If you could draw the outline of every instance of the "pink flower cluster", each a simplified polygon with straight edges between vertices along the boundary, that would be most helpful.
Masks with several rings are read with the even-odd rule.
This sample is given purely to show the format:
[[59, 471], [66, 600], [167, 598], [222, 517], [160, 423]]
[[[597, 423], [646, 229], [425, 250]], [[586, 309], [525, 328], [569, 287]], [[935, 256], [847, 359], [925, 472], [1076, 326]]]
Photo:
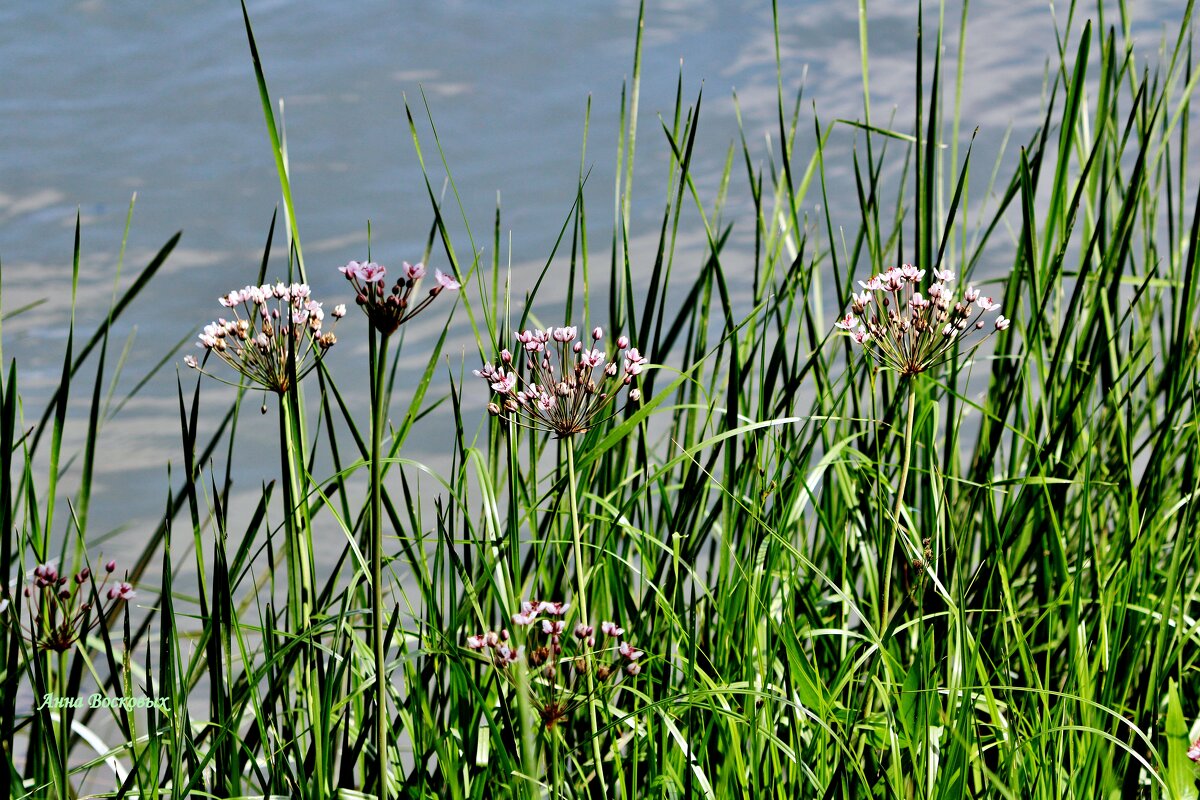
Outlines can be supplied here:
[[[299, 283], [285, 284], [281, 282], [273, 285], [248, 286], [221, 296], [217, 301], [232, 312], [232, 318], [221, 318], [205, 326], [199, 337], [198, 346], [215, 355], [251, 381], [268, 390], [281, 394], [289, 389], [293, 374], [298, 381], [315, 367], [318, 359], [338, 341], [332, 331], [323, 331], [325, 313], [321, 303], [312, 299], [310, 286]], [[333, 318], [338, 319], [345, 315], [345, 305], [339, 305], [330, 312]], [[201, 369], [196, 357], [187, 356], [184, 361], [190, 368]]]
[[[864, 346], [884, 369], [892, 369], [903, 375], [916, 375], [942, 363], [951, 357], [955, 347], [967, 334], [989, 327], [983, 320], [983, 314], [999, 309], [1000, 305], [970, 286], [959, 300], [954, 297], [949, 287], [955, 276], [951, 270], [934, 269], [931, 281], [924, 295], [916, 288], [927, 272], [908, 263], [859, 282], [862, 292], [852, 294], [850, 312], [834, 324], [838, 329], [848, 332], [857, 344]], [[993, 332], [1009, 328], [1010, 320], [999, 314], [990, 328]]]
[[386, 287], [387, 268], [375, 262], [352, 261], [339, 269], [351, 283], [356, 293], [356, 302], [364, 310], [373, 326], [383, 334], [390, 334], [423, 310], [444, 290], [456, 290], [460, 286], [458, 282], [439, 270], [435, 270], [435, 284], [423, 298], [414, 303], [413, 296], [417, 284], [426, 274], [426, 267], [420, 263], [414, 265], [404, 261], [400, 276], [388, 291]]
[[100, 583], [96, 585], [91, 568], [84, 567], [71, 578], [59, 574], [56, 568], [49, 564], [39, 565], [33, 570], [32, 585], [24, 587], [24, 596], [32, 601], [29, 611], [28, 639], [42, 649], [57, 652], [65, 652], [103, 620], [107, 612], [118, 602], [128, 601], [137, 595], [129, 582], [121, 581], [107, 590], [108, 609], [101, 608], [93, 620], [92, 613], [96, 601], [104, 595], [104, 589], [118, 565], [111, 559], [105, 565], [105, 573]]
[[615, 354], [608, 354], [599, 346], [605, 334], [601, 327], [593, 328], [588, 344], [578, 338], [578, 328], [567, 327], [527, 330], [515, 333], [519, 356], [503, 349], [498, 365], [487, 364], [473, 373], [484, 380], [499, 397], [488, 405], [489, 412], [528, 427], [552, 431], [560, 438], [582, 433], [618, 413], [614, 405], [620, 391], [628, 387], [628, 400], [637, 403], [642, 394], [633, 381], [644, 369], [646, 358], [623, 336], [617, 337]]
[[516, 647], [508, 629], [469, 636], [466, 641], [468, 649], [487, 652], [493, 665], [510, 679], [508, 667], [523, 660], [537, 680], [532, 684], [532, 703], [538, 710], [547, 728], [552, 728], [563, 718], [588, 700], [584, 680], [591, 669], [600, 685], [614, 688], [617, 678], [623, 674], [631, 677], [640, 674], [643, 652], [622, 638], [626, 631], [615, 622], [603, 621], [600, 627], [601, 635], [612, 642], [598, 649], [594, 627], [580, 623], [567, 635], [567, 624], [563, 617], [569, 607], [563, 602], [524, 601], [519, 612], [512, 615], [513, 626], [527, 629], [524, 646]]

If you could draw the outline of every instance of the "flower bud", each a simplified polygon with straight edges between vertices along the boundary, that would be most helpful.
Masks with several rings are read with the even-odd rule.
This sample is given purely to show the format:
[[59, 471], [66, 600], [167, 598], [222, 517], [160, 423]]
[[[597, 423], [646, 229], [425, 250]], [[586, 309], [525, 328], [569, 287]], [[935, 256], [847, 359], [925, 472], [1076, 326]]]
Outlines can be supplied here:
[[112, 574], [110, 573], [114, 572], [117, 566], [117, 562], [114, 560], [109, 560], [105, 565], [106, 572]]

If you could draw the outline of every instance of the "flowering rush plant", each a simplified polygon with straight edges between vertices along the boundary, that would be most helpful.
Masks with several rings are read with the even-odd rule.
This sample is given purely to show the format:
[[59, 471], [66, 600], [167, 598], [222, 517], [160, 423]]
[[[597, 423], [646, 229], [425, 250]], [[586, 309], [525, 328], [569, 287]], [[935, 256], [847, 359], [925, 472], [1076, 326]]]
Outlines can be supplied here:
[[[111, 560], [105, 564], [105, 574], [97, 586], [90, 568], [85, 567], [71, 577], [60, 575], [55, 567], [49, 564], [39, 565], [33, 570], [32, 584], [25, 587], [24, 596], [32, 601], [29, 607], [29, 625], [26, 629], [27, 638], [41, 649], [60, 653], [68, 650], [92, 629], [101, 623], [117, 602], [127, 601], [136, 596], [133, 585], [121, 580], [105, 591], [108, 581], [117, 568], [117, 561]], [[100, 612], [93, 618], [92, 613], [98, 603]], [[108, 601], [107, 609], [103, 604], [105, 596]]]
[[473, 373], [486, 381], [499, 398], [488, 405], [488, 412], [527, 427], [552, 431], [560, 438], [584, 432], [618, 413], [615, 403], [622, 389], [628, 389], [628, 400], [637, 403], [642, 396], [634, 381], [644, 368], [646, 358], [623, 336], [616, 338], [616, 352], [610, 355], [600, 347], [605, 332], [599, 327], [592, 329], [590, 345], [578, 339], [578, 329], [573, 326], [530, 330], [514, 334], [519, 346], [520, 358], [507, 349], [501, 352], [499, 365], [488, 364]]
[[[206, 325], [199, 337], [199, 347], [215, 355], [261, 388], [281, 394], [289, 390], [292, 374], [298, 381], [315, 367], [318, 359], [336, 343], [336, 336], [323, 328], [325, 315], [321, 303], [312, 299], [308, 284], [279, 282], [273, 285], [247, 286], [220, 297], [217, 302], [231, 311], [232, 318], [221, 318]], [[330, 314], [337, 320], [345, 315], [345, 305], [337, 305]], [[189, 355], [184, 359], [187, 366], [200, 370], [197, 358]], [[294, 357], [294, 371], [288, 364]]]
[[587, 701], [586, 677], [593, 668], [597, 688], [614, 688], [621, 676], [633, 677], [641, 672], [640, 660], [644, 653], [622, 638], [626, 632], [616, 622], [601, 622], [601, 647], [597, 647], [594, 627], [579, 622], [567, 636], [564, 616], [569, 606], [563, 602], [527, 601], [522, 603], [521, 611], [511, 617], [513, 625], [528, 630], [523, 647], [515, 645], [508, 628], [467, 637], [467, 648], [485, 653], [499, 672], [515, 684], [509, 666], [523, 660], [534, 679], [531, 684], [531, 701], [539, 713], [547, 729], [552, 729], [558, 722]]
[[457, 280], [435, 269], [435, 284], [424, 297], [414, 302], [415, 287], [427, 273], [423, 263], [412, 264], [403, 262], [400, 276], [388, 291], [386, 287], [387, 268], [377, 263], [352, 261], [339, 269], [351, 283], [356, 292], [356, 302], [364, 310], [373, 326], [383, 334], [389, 335], [422, 311], [444, 290], [457, 290], [460, 286]]
[[[852, 295], [850, 312], [834, 325], [839, 329], [845, 331], [883, 367], [907, 376], [919, 374], [948, 360], [959, 342], [970, 333], [988, 327], [983, 315], [1001, 308], [999, 303], [970, 286], [958, 300], [949, 287], [955, 276], [951, 270], [933, 269], [933, 279], [923, 295], [916, 287], [927, 272], [908, 263], [858, 283], [863, 291]], [[1004, 331], [1010, 326], [1010, 320], [999, 314], [991, 325], [992, 331]], [[982, 338], [972, 346], [978, 348]]]

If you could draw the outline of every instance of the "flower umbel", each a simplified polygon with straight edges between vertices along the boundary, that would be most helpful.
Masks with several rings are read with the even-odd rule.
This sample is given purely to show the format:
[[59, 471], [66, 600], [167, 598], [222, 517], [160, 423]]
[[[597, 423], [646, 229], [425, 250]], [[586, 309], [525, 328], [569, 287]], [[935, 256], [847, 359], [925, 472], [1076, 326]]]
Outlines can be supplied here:
[[[892, 369], [906, 376], [916, 375], [942, 363], [951, 357], [956, 346], [971, 332], [986, 329], [983, 314], [999, 309], [1000, 305], [970, 286], [957, 302], [947, 285], [954, 279], [953, 271], [934, 269], [932, 282], [923, 295], [916, 287], [926, 272], [906, 263], [858, 284], [864, 291], [852, 295], [850, 311], [834, 325], [839, 329], [846, 331], [885, 369]], [[989, 332], [1007, 330], [1010, 320], [998, 315]], [[979, 338], [972, 346], [972, 350], [984, 340]]]
[[515, 685], [509, 666], [523, 660], [533, 679], [530, 684], [530, 701], [538, 711], [548, 730], [589, 700], [586, 678], [589, 670], [594, 670], [597, 690], [613, 690], [622, 674], [632, 677], [640, 673], [642, 652], [618, 637], [625, 632], [612, 622], [602, 622], [602, 644], [598, 649], [594, 627], [579, 623], [568, 635], [566, 623], [561, 617], [566, 613], [567, 604], [527, 600], [512, 618], [513, 625], [528, 629], [524, 646], [517, 647], [508, 629], [466, 637], [468, 649], [484, 652], [502, 675]]
[[[105, 564], [105, 574], [98, 585], [90, 568], [85, 567], [72, 577], [59, 574], [54, 566], [47, 564], [38, 566], [33, 570], [32, 586], [25, 586], [24, 596], [30, 599], [28, 639], [43, 650], [65, 652], [101, 622], [118, 602], [129, 600], [136, 596], [133, 586], [123, 581], [104, 592], [105, 587], [116, 568], [115, 560]], [[103, 604], [105, 596], [109, 602], [106, 609]]]
[[[288, 392], [293, 375], [297, 381], [310, 372], [326, 351], [337, 342], [333, 331], [323, 331], [324, 313], [321, 303], [311, 299], [309, 285], [299, 283], [285, 284], [281, 282], [273, 285], [247, 286], [219, 298], [220, 304], [231, 310], [232, 318], [221, 318], [206, 325], [199, 337], [199, 346], [217, 356], [247, 378], [264, 389], [281, 394]], [[184, 361], [189, 367], [200, 369], [199, 362], [189, 355]], [[332, 313], [335, 319], [340, 317], [344, 310], [339, 308]]]
[[643, 371], [646, 359], [623, 335], [617, 339], [615, 352], [610, 355], [599, 347], [604, 334], [600, 327], [592, 329], [590, 345], [578, 339], [577, 327], [560, 327], [514, 333], [520, 347], [516, 356], [507, 349], [501, 352], [499, 365], [488, 364], [473, 373], [486, 381], [499, 398], [488, 406], [489, 412], [528, 427], [553, 431], [559, 438], [581, 433], [617, 414], [616, 401], [622, 389], [628, 388], [628, 400], [638, 403], [641, 395], [633, 380]]
[[435, 269], [435, 285], [422, 297], [415, 301], [413, 297], [417, 283], [426, 275], [425, 265], [419, 263], [414, 265], [404, 261], [400, 276], [388, 291], [386, 287], [387, 268], [374, 262], [352, 261], [339, 269], [351, 283], [356, 292], [356, 302], [364, 310], [375, 329], [386, 335], [393, 333], [404, 323], [411, 319], [423, 310], [444, 290], [458, 290], [459, 282]]

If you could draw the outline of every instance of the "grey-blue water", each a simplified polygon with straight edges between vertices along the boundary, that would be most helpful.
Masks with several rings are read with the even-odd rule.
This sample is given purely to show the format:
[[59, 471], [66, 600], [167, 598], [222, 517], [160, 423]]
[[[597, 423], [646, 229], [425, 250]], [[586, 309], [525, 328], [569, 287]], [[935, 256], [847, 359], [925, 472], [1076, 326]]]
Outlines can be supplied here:
[[[3, 322], [3, 359], [16, 359], [28, 426], [35, 422], [58, 380], [69, 317], [72, 233], [77, 209], [82, 217], [82, 270], [76, 325], [88, 334], [107, 312], [128, 201], [138, 193], [122, 284], [178, 229], [184, 236], [161, 274], [117, 325], [114, 357], [132, 330], [137, 333], [114, 395], [119, 399], [178, 341], [218, 314], [216, 296], [253, 280], [279, 191], [238, 3], [85, 1], [76, 4], [13, 2], [0, 7], [0, 252], [5, 312], [39, 300], [42, 306]], [[497, 193], [503, 208], [501, 263], [512, 262], [515, 297], [529, 289], [575, 199], [587, 99], [591, 96], [591, 125], [583, 169], [589, 170], [588, 207], [595, 264], [606, 265], [622, 80], [631, 74], [637, 2], [412, 2], [302, 3], [250, 0], [249, 7], [272, 96], [285, 102], [287, 139], [299, 227], [315, 294], [330, 304], [350, 300], [335, 266], [366, 256], [366, 222], [373, 223], [372, 257], [391, 266], [420, 256], [432, 217], [404, 112], [404, 97], [412, 106], [435, 190], [442, 192], [444, 173], [423, 104], [427, 102], [481, 257], [489, 262]], [[647, 7], [632, 228], [634, 258], [648, 264], [665, 197], [668, 151], [657, 114], [670, 118], [680, 76], [687, 105], [704, 89], [694, 174], [710, 207], [729, 143], [737, 141], [734, 90], [756, 166], [765, 166], [778, 142], [775, 63], [770, 2], [650, 0]], [[1065, 31], [1066, 11], [1038, 0], [973, 3], [967, 23], [961, 142], [978, 126], [976, 158], [985, 176], [1010, 125], [1013, 132], [1002, 175], [1040, 120], [1045, 69], [1056, 60], [1056, 27], [1072, 51], [1088, 5]], [[90, 531], [121, 529], [100, 548], [128, 559], [161, 515], [168, 490], [167, 464], [181, 464], [175, 373], [192, 342], [102, 429]], [[789, 106], [803, 85], [799, 163], [811, 151], [813, 119], [862, 118], [858, 4], [847, 0], [780, 2], [783, 84]], [[875, 122], [910, 131], [914, 112], [915, 2], [865, 2], [870, 45], [870, 103]], [[251, 413], [235, 468], [238, 499], [246, 500], [277, 473], [274, 418]], [[365, 326], [352, 307], [331, 359], [352, 404], [366, 412]], [[1154, 62], [1161, 37], [1175, 37], [1184, 2], [1128, 2], [1140, 63]], [[857, 133], [838, 125], [826, 167], [835, 230], [855, 227], [849, 154]], [[446, 418], [435, 414], [416, 431], [406, 455], [445, 467]], [[406, 335], [404, 369], [417, 369], [450, 303], [440, 300]], [[752, 221], [743, 216], [723, 260], [732, 277], [752, 264]], [[697, 265], [703, 231], [689, 208], [682, 227], [681, 275]], [[74, 394], [65, 449], [78, 451], [91, 387], [83, 383]], [[448, 349], [450, 369], [478, 366], [461, 314]], [[202, 439], [230, 394], [216, 382], [204, 382]], [[472, 258], [463, 222], [449, 193], [446, 213], [461, 259]], [[731, 180], [731, 215], [746, 209], [747, 182], [739, 157]], [[957, 52], [960, 6], [946, 8], [948, 62]], [[552, 324], [562, 284], [553, 281], [541, 309]], [[804, 207], [823, 237], [823, 209], [814, 191]], [[468, 383], [468, 408], [480, 412], [486, 398]], [[277, 249], [269, 275], [279, 278], [287, 263]], [[444, 394], [450, 377], [441, 370], [433, 391]], [[448, 267], [436, 246], [429, 266]], [[1111, 3], [1106, 24], [1121, 24]], [[186, 391], [195, 375], [183, 370]]]

